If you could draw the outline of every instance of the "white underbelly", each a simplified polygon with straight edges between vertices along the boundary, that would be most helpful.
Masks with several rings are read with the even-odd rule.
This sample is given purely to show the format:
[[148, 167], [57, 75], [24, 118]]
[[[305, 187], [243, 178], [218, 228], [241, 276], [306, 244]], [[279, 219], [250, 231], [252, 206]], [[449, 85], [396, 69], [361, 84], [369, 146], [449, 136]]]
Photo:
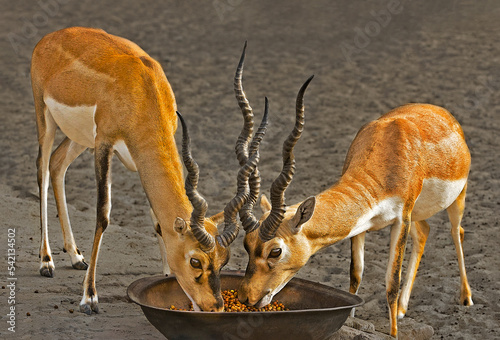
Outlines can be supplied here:
[[[417, 221], [424, 220], [449, 207], [457, 198], [464, 188], [467, 180], [466, 178], [460, 180], [450, 181], [433, 178], [424, 180], [422, 190], [416, 201], [411, 215], [412, 221]], [[363, 232], [378, 230], [402, 218], [403, 204], [400, 198], [396, 196], [384, 200], [374, 205], [371, 210], [360, 216], [355, 226], [354, 225], [347, 237], [348, 238], [355, 236]]]
[[415, 203], [412, 213], [412, 221], [418, 221], [426, 219], [447, 208], [453, 203], [462, 191], [466, 183], [467, 178], [453, 181], [443, 180], [435, 178], [424, 179], [422, 190]]
[[[95, 139], [97, 131], [97, 127], [95, 120], [96, 105], [90, 106], [69, 106], [58, 102], [54, 99], [47, 96], [44, 100], [52, 117], [63, 133], [71, 140], [86, 147], [91, 148], [95, 148]], [[129, 151], [123, 140], [117, 140], [114, 146], [114, 151], [125, 166], [132, 171], [138, 171]]]
[[56, 123], [64, 134], [73, 141], [89, 148], [95, 148], [96, 127], [95, 120], [96, 105], [90, 106], [68, 106], [57, 101], [50, 97], [45, 97], [44, 101], [49, 111]]

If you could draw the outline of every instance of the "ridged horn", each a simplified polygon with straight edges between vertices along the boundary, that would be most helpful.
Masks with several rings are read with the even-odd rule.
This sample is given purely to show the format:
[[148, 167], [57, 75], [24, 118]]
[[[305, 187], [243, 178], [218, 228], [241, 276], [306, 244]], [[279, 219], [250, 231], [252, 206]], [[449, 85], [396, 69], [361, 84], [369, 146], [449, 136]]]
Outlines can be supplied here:
[[193, 207], [193, 209], [190, 220], [190, 225], [193, 235], [201, 245], [201, 249], [208, 252], [215, 247], [215, 238], [206, 231], [204, 227], [204, 220], [208, 207], [206, 200], [201, 196], [197, 190], [197, 188], [199, 177], [199, 169], [198, 165], [194, 160], [191, 153], [190, 138], [187, 126], [182, 116], [179, 112], [176, 112], [181, 122], [183, 134], [182, 143], [182, 155], [183, 161], [188, 172], [188, 175], [185, 181], [185, 187], [186, 193]]
[[259, 237], [264, 242], [268, 241], [275, 237], [278, 229], [284, 217], [285, 211], [285, 191], [293, 178], [295, 170], [295, 159], [293, 153], [293, 148], [301, 136], [304, 125], [304, 93], [314, 76], [311, 76], [302, 86], [298, 93], [296, 103], [296, 120], [294, 128], [283, 144], [283, 149], [282, 153], [283, 159], [283, 167], [281, 172], [271, 186], [271, 202], [272, 208], [270, 214], [264, 221], [259, 230]]
[[[239, 212], [241, 222], [246, 234], [258, 228], [260, 224], [253, 212], [254, 205], [256, 204], [260, 193], [260, 186], [261, 180], [260, 173], [257, 167], [251, 175], [248, 181], [249, 189], [249, 196], [246, 203]], [[263, 126], [261, 123], [253, 139], [249, 149], [249, 153], [250, 157], [259, 152], [258, 147], [265, 134], [267, 126]], [[268, 116], [269, 105], [267, 97], [265, 99], [265, 111], [264, 115]]]
[[221, 246], [226, 247], [232, 243], [239, 233], [239, 227], [236, 218], [237, 213], [239, 212], [246, 203], [250, 195], [249, 178], [256, 168], [259, 160], [259, 146], [265, 134], [268, 122], [268, 101], [266, 97], [266, 107], [262, 121], [256, 134], [253, 139], [250, 147], [251, 151], [250, 155], [247, 159], [246, 163], [239, 169], [237, 180], [237, 194], [226, 206], [224, 210], [224, 222], [225, 224], [223, 233], [217, 237], [217, 241]]
[[[254, 115], [242, 86], [242, 77], [247, 41], [245, 43], [235, 75], [234, 82], [234, 90], [237, 101], [243, 115], [244, 121], [244, 126], [238, 138], [235, 149], [240, 166], [244, 165], [248, 159], [249, 155], [249, 144], [253, 132], [254, 120]], [[246, 232], [250, 232], [259, 226], [258, 220], [253, 213], [253, 209], [259, 196], [261, 179], [257, 166], [254, 171], [250, 176], [248, 182], [250, 190], [247, 202], [241, 209], [239, 213], [241, 223]], [[268, 106], [268, 102], [266, 97], [266, 111]]]
[[248, 158], [248, 146], [253, 133], [254, 119], [253, 111], [248, 101], [242, 86], [242, 75], [247, 44], [247, 42], [245, 42], [244, 46], [235, 75], [234, 82], [234, 90], [237, 101], [244, 118], [244, 126], [237, 140], [235, 148], [237, 158], [241, 168], [245, 164]]

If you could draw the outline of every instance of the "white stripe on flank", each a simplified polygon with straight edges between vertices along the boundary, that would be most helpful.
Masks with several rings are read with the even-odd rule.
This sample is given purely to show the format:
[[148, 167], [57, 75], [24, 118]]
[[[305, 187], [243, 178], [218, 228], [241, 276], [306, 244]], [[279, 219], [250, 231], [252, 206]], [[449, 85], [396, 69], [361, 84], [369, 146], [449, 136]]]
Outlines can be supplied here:
[[346, 238], [350, 238], [368, 230], [377, 230], [393, 223], [402, 213], [403, 204], [401, 198], [397, 197], [391, 197], [380, 202], [369, 211], [359, 218], [356, 224]]

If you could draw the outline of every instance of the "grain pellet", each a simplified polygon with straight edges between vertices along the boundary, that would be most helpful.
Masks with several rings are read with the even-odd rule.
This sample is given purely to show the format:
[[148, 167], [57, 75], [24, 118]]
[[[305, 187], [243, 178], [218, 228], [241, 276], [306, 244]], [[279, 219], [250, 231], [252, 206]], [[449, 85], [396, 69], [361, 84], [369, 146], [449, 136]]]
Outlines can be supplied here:
[[[238, 292], [235, 290], [222, 290], [222, 295], [224, 302], [224, 312], [256, 312], [279, 311], [285, 311], [289, 310], [284, 304], [278, 301], [275, 301], [263, 307], [259, 308], [252, 306], [248, 306], [242, 303], [238, 299]], [[170, 306], [169, 310], [180, 310], [187, 311], [185, 310], [194, 311], [191, 303], [189, 309], [185, 309], [179, 308], [173, 305]]]

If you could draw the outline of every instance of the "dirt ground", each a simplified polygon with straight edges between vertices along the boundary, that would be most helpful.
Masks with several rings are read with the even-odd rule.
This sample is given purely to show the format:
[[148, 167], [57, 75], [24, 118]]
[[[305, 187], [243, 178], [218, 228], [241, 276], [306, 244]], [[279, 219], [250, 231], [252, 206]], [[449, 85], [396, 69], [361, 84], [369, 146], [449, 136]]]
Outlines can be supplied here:
[[[139, 307], [128, 301], [125, 288], [136, 279], [161, 273], [161, 259], [138, 174], [129, 172], [116, 160], [113, 166], [113, 204], [111, 224], [104, 235], [98, 267], [97, 285], [101, 314], [88, 316], [78, 312], [84, 272], [71, 269], [70, 257], [62, 252], [62, 238], [52, 194], [49, 201], [50, 238], [56, 267], [55, 278], [49, 279], [38, 274], [39, 216], [35, 161], [38, 149], [29, 72], [30, 52], [44, 34], [72, 25], [98, 27], [134, 41], [162, 64], [174, 91], [180, 111], [191, 123], [194, 156], [201, 167], [200, 192], [208, 199], [210, 213], [220, 212], [235, 191], [237, 163], [232, 149], [242, 123], [233, 93], [232, 79], [243, 43], [248, 40], [244, 86], [257, 116], [261, 115], [265, 95], [271, 100], [271, 124], [261, 149], [262, 188], [266, 193], [281, 167], [280, 145], [293, 124], [295, 93], [309, 75], [316, 74], [306, 96], [306, 129], [296, 149], [297, 173], [287, 193], [288, 203], [295, 203], [327, 188], [337, 180], [349, 145], [359, 127], [395, 107], [410, 102], [425, 102], [440, 105], [451, 111], [462, 125], [473, 157], [464, 219], [466, 264], [475, 305], [470, 308], [458, 305], [459, 271], [446, 213], [441, 213], [428, 220], [431, 232], [412, 295], [407, 317], [434, 327], [434, 339], [499, 339], [500, 315], [499, 217], [494, 210], [500, 208], [499, 114], [500, 110], [500, 4], [492, 0], [396, 1], [250, 1], [236, 0], [190, 1], [116, 1], [64, 0], [14, 1], [0, 0], [0, 185], [1, 259], [7, 259], [8, 228], [15, 228], [16, 270], [16, 322], [15, 333], [8, 330], [9, 296], [7, 260], [0, 267], [0, 316], [0, 338], [19, 339], [162, 339], [161, 334], [146, 320]], [[71, 165], [67, 177], [67, 196], [77, 245], [89, 260], [95, 221], [95, 185], [92, 153], [86, 152]], [[388, 332], [384, 279], [388, 257], [389, 229], [369, 234], [366, 239], [366, 270], [359, 294], [367, 303], [356, 311], [358, 317], [374, 323], [378, 331]], [[316, 254], [297, 276], [347, 290], [349, 283], [350, 242], [343, 241]], [[240, 236], [234, 244], [228, 269], [245, 269], [246, 259]]]

